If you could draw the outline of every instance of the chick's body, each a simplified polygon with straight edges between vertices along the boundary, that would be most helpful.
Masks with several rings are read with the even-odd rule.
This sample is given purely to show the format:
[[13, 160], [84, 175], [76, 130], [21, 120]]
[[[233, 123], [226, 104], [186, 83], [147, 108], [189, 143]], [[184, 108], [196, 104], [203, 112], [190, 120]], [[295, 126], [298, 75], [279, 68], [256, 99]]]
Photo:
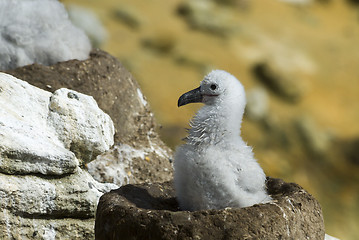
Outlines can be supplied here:
[[[192, 102], [202, 102], [206, 104], [197, 113], [191, 123], [191, 128], [185, 144], [179, 147], [176, 152], [174, 164], [175, 170], [175, 185], [176, 193], [181, 209], [186, 210], [217, 209], [228, 207], [246, 207], [258, 203], [266, 202], [271, 199], [265, 191], [265, 174], [255, 159], [252, 150], [240, 137], [240, 127], [246, 102], [243, 86], [235, 77], [224, 71], [216, 70], [207, 75], [198, 89], [192, 90], [190, 96], [185, 94], [180, 98], [179, 105], [183, 105]], [[193, 94], [200, 95], [193, 98]]]

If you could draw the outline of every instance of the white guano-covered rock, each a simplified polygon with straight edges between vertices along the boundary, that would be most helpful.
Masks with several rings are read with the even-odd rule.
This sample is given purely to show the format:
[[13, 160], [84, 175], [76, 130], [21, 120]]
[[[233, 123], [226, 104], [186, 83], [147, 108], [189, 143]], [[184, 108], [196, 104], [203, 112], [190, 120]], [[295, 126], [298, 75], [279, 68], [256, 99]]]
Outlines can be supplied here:
[[25, 217], [43, 217], [47, 216], [53, 218], [67, 217], [80, 218], [89, 218], [94, 216], [95, 210], [99, 199], [102, 194], [118, 186], [111, 184], [102, 184], [93, 179], [89, 173], [77, 167], [76, 173], [64, 176], [63, 178], [52, 178], [46, 179], [31, 175], [12, 175], [0, 174], [0, 199], [0, 209], [6, 209], [13, 214]]
[[50, 178], [43, 178], [32, 175], [9, 175], [0, 173], [0, 239], [93, 239], [94, 216], [97, 204], [99, 199], [102, 194], [118, 187], [113, 184], [105, 184], [99, 183], [95, 180], [84, 170], [77, 168], [75, 173], [66, 175], [61, 178], [54, 177]]
[[48, 118], [48, 122], [56, 131], [58, 137], [64, 145], [66, 149], [70, 149], [80, 159], [86, 162], [89, 162], [101, 153], [109, 149], [114, 143], [114, 136], [115, 130], [111, 118], [100, 109], [93, 97], [63, 88], [54, 92], [50, 99], [49, 108], [50, 110]]
[[53, 94], [35, 87], [23, 81], [4, 73], [0, 73], [0, 172], [10, 174], [16, 173], [21, 174], [38, 173], [52, 175], [60, 175], [74, 172], [79, 163], [78, 159], [90, 160], [100, 153], [108, 149], [113, 143], [114, 128], [111, 119], [99, 109], [93, 98], [67, 89], [60, 89]]
[[60, 89], [52, 93], [42, 90], [12, 76], [4, 73], [0, 73], [0, 239], [93, 239], [94, 214], [99, 199], [102, 194], [119, 186], [112, 184], [105, 184], [97, 182], [87, 171], [80, 168], [79, 160], [90, 160], [107, 150], [113, 145], [114, 127], [111, 118], [102, 111], [92, 97], [67, 89]]
[[148, 141], [152, 144], [150, 148], [146, 147], [135, 148], [126, 144], [115, 145], [112, 149], [103, 154], [99, 155], [96, 159], [87, 164], [87, 168], [90, 174], [99, 182], [108, 182], [113, 183], [119, 186], [146, 182], [162, 182], [172, 180], [172, 166], [169, 160], [171, 152], [159, 145], [157, 141], [152, 142]]
[[0, 73], [0, 172], [11, 174], [16, 173], [26, 174], [27, 173], [35, 173], [59, 175], [73, 172], [78, 164], [75, 154], [65, 148], [63, 143], [57, 137], [56, 133], [52, 127], [48, 125], [49, 103], [51, 93], [45, 91], [32, 86], [25, 82], [3, 73]]

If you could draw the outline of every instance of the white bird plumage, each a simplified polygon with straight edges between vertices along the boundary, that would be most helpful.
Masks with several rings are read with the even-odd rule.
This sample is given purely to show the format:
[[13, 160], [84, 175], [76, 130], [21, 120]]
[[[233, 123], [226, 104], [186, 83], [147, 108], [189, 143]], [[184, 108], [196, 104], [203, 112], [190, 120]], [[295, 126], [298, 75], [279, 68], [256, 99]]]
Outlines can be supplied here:
[[201, 102], [205, 104], [196, 114], [190, 123], [191, 128], [189, 129], [185, 144], [177, 148], [174, 159], [175, 176], [174, 181], [177, 199], [182, 210], [222, 209], [228, 207], [246, 207], [254, 204], [267, 202], [271, 200], [270, 196], [266, 193], [265, 181], [266, 177], [262, 169], [255, 159], [251, 148], [240, 138], [240, 129], [246, 102], [244, 87], [233, 75], [221, 70], [214, 70], [205, 77], [201, 83], [200, 87], [182, 95], [179, 100], [179, 106], [194, 102]]

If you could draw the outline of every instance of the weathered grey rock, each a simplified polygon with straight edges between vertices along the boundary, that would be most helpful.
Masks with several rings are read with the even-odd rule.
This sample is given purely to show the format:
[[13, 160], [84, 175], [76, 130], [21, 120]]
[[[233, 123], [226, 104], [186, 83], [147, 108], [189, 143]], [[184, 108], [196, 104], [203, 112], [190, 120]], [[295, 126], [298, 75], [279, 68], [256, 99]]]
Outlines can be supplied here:
[[129, 144], [134, 147], [145, 145], [149, 146], [149, 138], [152, 140], [158, 136], [155, 131], [156, 123], [152, 114], [148, 103], [143, 95], [137, 82], [133, 77], [116, 58], [100, 50], [93, 50], [90, 55], [89, 59], [82, 61], [74, 60], [63, 62], [50, 66], [46, 66], [35, 64], [8, 71], [8, 73], [29, 83], [42, 89], [53, 92], [61, 88], [68, 88], [87, 95], [93, 96], [101, 109], [108, 114], [114, 122], [115, 130], [116, 128], [115, 142]]
[[268, 191], [274, 198], [273, 202], [240, 209], [228, 208], [221, 210], [211, 210], [190, 212], [186, 211], [179, 211], [171, 182], [160, 184], [127, 185], [103, 195], [100, 200], [96, 215], [95, 235], [97, 240], [106, 239], [324, 239], [324, 224], [320, 205], [312, 196], [296, 184], [283, 182], [282, 180], [269, 178], [267, 183]]
[[51, 95], [49, 104], [48, 125], [52, 125], [55, 130], [58, 137], [64, 145], [66, 149], [68, 149], [75, 153], [76, 157], [86, 163], [92, 160], [98, 155], [108, 150], [114, 143], [114, 138], [115, 130], [111, 118], [100, 109], [93, 97], [82, 94], [68, 89], [63, 88], [58, 90], [57, 90]]
[[53, 92], [60, 88], [65, 88], [72, 89], [85, 94], [93, 96], [101, 109], [110, 115], [116, 129], [115, 140], [120, 149], [124, 146], [129, 146], [134, 155], [139, 157], [125, 157], [132, 162], [127, 163], [121, 155], [114, 150], [88, 164], [89, 170], [97, 180], [104, 182], [126, 183], [128, 175], [121, 176], [117, 175], [124, 172], [125, 166], [132, 166], [132, 171], [133, 179], [137, 182], [157, 180], [167, 180], [171, 179], [172, 173], [172, 167], [169, 161], [172, 154], [171, 150], [161, 141], [156, 131], [157, 126], [153, 115], [150, 110], [150, 107], [142, 93], [138, 84], [132, 76], [122, 65], [119, 61], [110, 55], [100, 50], [95, 50], [90, 54], [90, 58], [84, 61], [73, 60], [56, 64], [52, 66], [44, 66], [35, 64], [9, 71], [12, 75], [16, 76], [36, 86]]
[[99, 183], [86, 171], [80, 168], [78, 159], [90, 160], [106, 150], [113, 144], [114, 129], [113, 124], [109, 116], [101, 111], [92, 97], [67, 89], [60, 89], [52, 93], [37, 88], [23, 81], [4, 73], [0, 73], [0, 235], [0, 239], [92, 239], [94, 234], [93, 229], [95, 211], [99, 197], [105, 192], [118, 187], [117, 185]]
[[[125, 144], [118, 145], [104, 154], [98, 156], [97, 159], [87, 164], [88, 171], [97, 181], [114, 183], [120, 186], [127, 184], [141, 183], [146, 182], [162, 182], [171, 180], [173, 170], [171, 164], [167, 159], [171, 159], [168, 152], [164, 150], [154, 142], [151, 148], [143, 148], [137, 149]], [[168, 162], [160, 161], [163, 159]]]
[[110, 117], [99, 109], [93, 98], [67, 89], [60, 89], [53, 94], [37, 88], [25, 82], [4, 73], [0, 73], [0, 145], [0, 171], [8, 174], [17, 173], [23, 174], [34, 173], [60, 175], [73, 172], [78, 165], [78, 159], [85, 161], [91, 160], [101, 153], [109, 149], [113, 142], [114, 128]]
[[54, 219], [30, 217], [25, 217], [14, 215], [6, 210], [0, 211], [0, 239], [19, 239], [23, 240], [28, 239], [42, 239], [46, 240], [61, 239], [81, 240], [86, 239], [94, 239], [94, 230], [93, 232], [94, 219], [76, 219], [72, 218]]
[[[0, 180], [5, 182], [1, 182], [0, 187], [1, 196], [0, 219], [0, 239], [94, 239], [94, 213], [99, 196], [104, 192], [110, 189], [109, 184], [101, 186], [82, 170], [81, 172], [71, 175], [67, 178], [45, 180], [41, 178], [33, 176], [13, 176], [9, 179], [7, 175], [0, 174]], [[32, 207], [36, 208], [33, 211]], [[10, 180], [15, 182], [8, 182]]]
[[0, 152], [0, 171], [8, 174], [17, 173], [25, 174], [28, 173], [37, 173], [59, 175], [73, 172], [78, 164], [75, 154], [68, 149], [66, 149], [54, 130], [48, 123], [48, 118], [50, 111], [48, 106], [50, 101], [51, 93], [45, 91], [32, 86], [27, 83], [6, 74], [0, 73]]
[[28, 175], [12, 175], [0, 174], [0, 194], [1, 198], [0, 207], [2, 211], [6, 210], [15, 216], [19, 216], [27, 218], [48, 218], [52, 219], [61, 218], [93, 218], [98, 200], [103, 193], [108, 191], [118, 186], [111, 184], [105, 184], [99, 183], [92, 178], [91, 175], [84, 170], [77, 168], [76, 173], [67, 175], [60, 178], [44, 178], [40, 176]]

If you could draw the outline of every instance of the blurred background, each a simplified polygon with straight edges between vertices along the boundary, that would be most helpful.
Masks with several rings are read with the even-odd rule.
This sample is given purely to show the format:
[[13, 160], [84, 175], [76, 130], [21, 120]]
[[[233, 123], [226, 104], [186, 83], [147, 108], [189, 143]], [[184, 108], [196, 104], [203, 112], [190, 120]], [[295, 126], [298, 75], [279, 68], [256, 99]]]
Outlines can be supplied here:
[[94, 46], [101, 48], [119, 59], [136, 78], [149, 102], [161, 127], [160, 132], [163, 140], [174, 150], [186, 134], [185, 130], [192, 115], [202, 105], [194, 104], [177, 109], [177, 100], [181, 94], [198, 86], [204, 75], [213, 69], [224, 69], [236, 76], [246, 88], [248, 103], [241, 136], [254, 148], [254, 153], [267, 175], [298, 183], [318, 199], [322, 205], [327, 233], [341, 239], [359, 239], [359, 61], [359, 1], [351, 0], [189, 0], [62, 0], [75, 24], [83, 28], [90, 37]]

